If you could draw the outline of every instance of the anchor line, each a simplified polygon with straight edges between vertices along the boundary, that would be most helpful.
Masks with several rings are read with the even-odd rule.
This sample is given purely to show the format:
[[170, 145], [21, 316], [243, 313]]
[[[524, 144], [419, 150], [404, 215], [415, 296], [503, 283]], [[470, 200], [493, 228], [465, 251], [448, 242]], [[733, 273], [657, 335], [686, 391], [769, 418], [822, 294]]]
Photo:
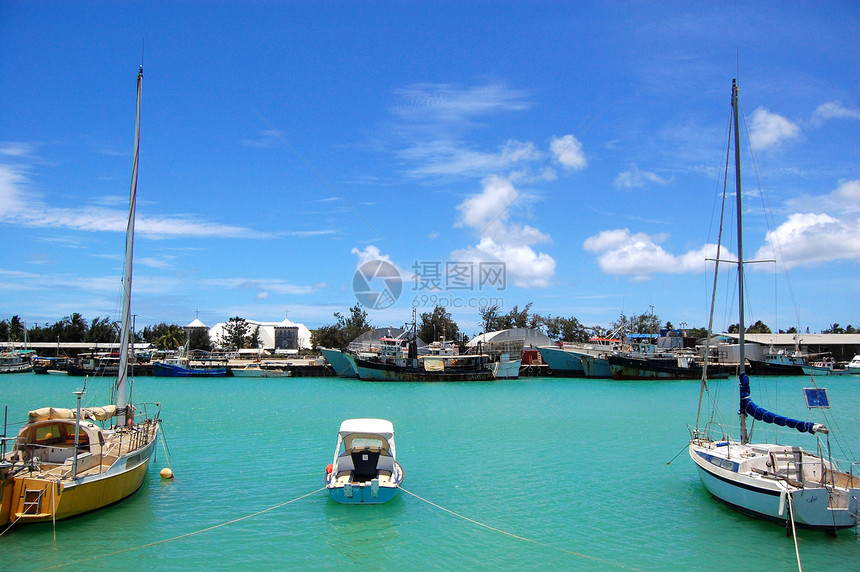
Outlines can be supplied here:
[[162, 425], [160, 433], [161, 433], [161, 439], [160, 439], [165, 455], [168, 467], [172, 472], [172, 468], [170, 462], [170, 458], [169, 447], [167, 444], [166, 436]]
[[[515, 539], [560, 551], [581, 558], [595, 561], [616, 566], [620, 568], [628, 568], [626, 565], [574, 551], [555, 546], [509, 532], [478, 521], [437, 504], [414, 493], [400, 486], [400, 490], [432, 506], [463, 520], [492, 531]], [[636, 568], [629, 568], [635, 570], [640, 570]]]
[[791, 492], [786, 485], [786, 494], [788, 502], [788, 507], [790, 515], [791, 531], [793, 539], [798, 568], [798, 572], [802, 572], [802, 569], [796, 530], [794, 518], [794, 511], [792, 495], [792, 490]]
[[56, 569], [102, 558], [135, 551], [179, 540], [207, 532], [243, 521], [255, 517], [298, 501], [323, 491], [326, 487], [322, 487], [313, 491], [295, 498], [272, 506], [247, 515], [201, 529], [173, 537], [119, 550], [108, 554], [102, 554], [83, 559], [67, 562], [42, 569], [47, 570]]

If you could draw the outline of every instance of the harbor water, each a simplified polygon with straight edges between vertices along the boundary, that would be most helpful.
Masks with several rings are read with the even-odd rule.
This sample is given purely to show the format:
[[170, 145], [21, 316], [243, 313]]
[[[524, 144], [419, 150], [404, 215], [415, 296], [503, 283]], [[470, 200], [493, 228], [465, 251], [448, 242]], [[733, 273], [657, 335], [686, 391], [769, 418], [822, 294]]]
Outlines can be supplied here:
[[[129, 499], [104, 510], [55, 524], [15, 525], [0, 537], [0, 565], [4, 570], [89, 569], [135, 570], [334, 569], [529, 570], [797, 570], [794, 542], [782, 526], [751, 519], [721, 504], [706, 492], [687, 453], [688, 425], [695, 425], [699, 381], [630, 382], [601, 379], [526, 378], [506, 381], [461, 383], [374, 383], [335, 378], [141, 378], [136, 379], [134, 401], [161, 401], [164, 439], [141, 490]], [[326, 465], [332, 461], [339, 422], [355, 416], [391, 419], [395, 427], [398, 459], [406, 472], [402, 493], [387, 505], [339, 506], [322, 490]], [[833, 407], [826, 418], [804, 406], [802, 391], [812, 380], [800, 377], [753, 379], [753, 400], [785, 415], [827, 423], [835, 431], [830, 440], [834, 456], [844, 459], [860, 453], [860, 376], [817, 377], [817, 385], [827, 387]], [[0, 376], [0, 407], [7, 405], [7, 434], [14, 434], [29, 410], [45, 406], [74, 407], [74, 391], [82, 386], [84, 378], [13, 374]], [[798, 548], [804, 571], [860, 570], [860, 539], [853, 530], [835, 534], [798, 530]], [[737, 426], [737, 384], [732, 379], [712, 381], [710, 396], [718, 402], [728, 425]], [[753, 436], [814, 448], [814, 437], [782, 428], [778, 433], [757, 424]], [[107, 404], [110, 380], [89, 379], [84, 405]], [[161, 480], [159, 470], [169, 465], [176, 478]]]

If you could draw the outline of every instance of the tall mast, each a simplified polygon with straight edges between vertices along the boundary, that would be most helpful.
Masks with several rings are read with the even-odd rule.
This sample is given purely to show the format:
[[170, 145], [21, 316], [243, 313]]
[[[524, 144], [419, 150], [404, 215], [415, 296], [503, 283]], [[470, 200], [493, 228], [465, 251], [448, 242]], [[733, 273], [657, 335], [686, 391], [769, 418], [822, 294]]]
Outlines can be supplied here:
[[133, 165], [130, 189], [129, 209], [126, 236], [125, 260], [123, 278], [123, 300], [120, 351], [120, 361], [116, 387], [117, 423], [121, 426], [126, 425], [128, 396], [127, 385], [127, 374], [129, 359], [130, 315], [132, 280], [133, 243], [135, 218], [140, 134], [140, 114], [143, 73], [141, 64], [137, 79], [137, 98]]
[[[736, 80], [733, 80], [732, 99], [735, 147], [736, 196], [737, 210], [737, 242], [738, 254], [739, 322], [739, 376], [745, 372], [745, 342], [744, 333], [745, 329], [744, 310], [744, 268], [743, 245], [742, 202], [741, 175], [740, 150], [739, 121], [739, 89]], [[739, 411], [741, 438], [742, 445], [748, 443], [748, 434], [746, 424], [746, 414], [742, 403]]]

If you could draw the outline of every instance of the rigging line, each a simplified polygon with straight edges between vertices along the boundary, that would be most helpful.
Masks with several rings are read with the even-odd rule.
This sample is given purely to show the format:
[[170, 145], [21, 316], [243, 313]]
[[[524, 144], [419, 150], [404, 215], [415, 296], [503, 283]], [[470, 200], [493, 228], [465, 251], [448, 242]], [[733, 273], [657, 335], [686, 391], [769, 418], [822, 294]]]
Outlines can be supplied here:
[[56, 569], [89, 561], [102, 558], [130, 552], [182, 539], [193, 536], [255, 517], [303, 499], [325, 490], [325, 486], [309, 493], [290, 500], [235, 519], [195, 531], [137, 546], [121, 549], [112, 553], [96, 555], [91, 557], [62, 563], [57, 565], [41, 569], [46, 570]]
[[[795, 325], [799, 330], [800, 324], [799, 308], [796, 301], [787, 267], [785, 265], [785, 258], [781, 243], [775, 233], [776, 225], [772, 215], [773, 211], [770, 205], [766, 188], [762, 181], [758, 159], [751, 142], [748, 137], [748, 145], [760, 191], [760, 199], [768, 228], [771, 232], [771, 247], [777, 251], [779, 255], [778, 261], [780, 261], [783, 271], [791, 300], [792, 307], [795, 313]], [[744, 121], [744, 125], [748, 133], [750, 131], [744, 109], [742, 103], [739, 102]], [[781, 265], [777, 262], [777, 268]]]
[[[718, 281], [722, 235], [724, 226], [725, 206], [727, 196], [728, 180], [728, 171], [731, 153], [730, 148], [730, 144], [726, 144], [726, 161], [724, 171], [724, 176], [718, 232], [716, 253], [714, 264], [714, 276], [710, 303], [709, 320], [705, 345], [704, 361], [698, 406], [696, 424], [696, 429], [698, 430], [700, 419], [702, 402], [708, 384], [707, 369], [710, 352], [710, 341], [712, 337], [715, 304]], [[727, 131], [727, 143], [731, 141], [730, 133], [731, 129], [731, 117], [730, 115]]]
[[[629, 568], [626, 565], [578, 552], [566, 549], [525, 537], [485, 524], [441, 506], [410, 491], [400, 486], [400, 490], [434, 507], [473, 524], [515, 539], [553, 549], [582, 558], [616, 566], [620, 568]], [[636, 568], [630, 568], [633, 570], [640, 570]]]
[[349, 207], [369, 229], [373, 231], [390, 249], [391, 245], [379, 231], [366, 219], [361, 214], [314, 166], [287, 141], [280, 131], [275, 129], [266, 119], [261, 113], [255, 110], [255, 113], [277, 138], [287, 146], [317, 177]]

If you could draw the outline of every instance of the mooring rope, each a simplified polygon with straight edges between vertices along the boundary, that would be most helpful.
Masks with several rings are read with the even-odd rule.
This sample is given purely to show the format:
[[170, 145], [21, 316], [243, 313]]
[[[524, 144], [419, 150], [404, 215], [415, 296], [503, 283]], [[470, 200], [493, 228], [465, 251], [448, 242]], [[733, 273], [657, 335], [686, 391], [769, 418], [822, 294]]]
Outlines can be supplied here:
[[172, 468], [170, 462], [169, 446], [167, 445], [166, 434], [164, 430], [163, 422], [159, 428], [161, 433], [161, 437], [160, 441], [165, 454], [166, 460], [168, 467], [172, 473]]
[[794, 518], [794, 509], [791, 491], [789, 491], [786, 484], [786, 494], [788, 502], [789, 515], [791, 526], [791, 531], [793, 539], [797, 562], [798, 572], [802, 572], [802, 568], [799, 550], [797, 535]]
[[41, 570], [48, 570], [60, 568], [106, 557], [113, 556], [179, 540], [207, 532], [243, 521], [255, 517], [298, 501], [323, 491], [325, 487], [321, 488], [295, 498], [238, 518], [177, 536], [123, 549], [107, 554], [102, 554], [82, 559], [72, 561], [68, 561], [57, 565], [44, 568]]
[[[476, 525], [512, 538], [544, 547], [556, 550], [581, 558], [612, 565], [621, 568], [628, 568], [626, 565], [597, 557], [559, 547], [522, 536], [485, 524], [437, 504], [414, 493], [400, 486], [400, 490], [430, 505], [454, 516]], [[635, 568], [629, 568], [633, 570], [640, 570]]]

